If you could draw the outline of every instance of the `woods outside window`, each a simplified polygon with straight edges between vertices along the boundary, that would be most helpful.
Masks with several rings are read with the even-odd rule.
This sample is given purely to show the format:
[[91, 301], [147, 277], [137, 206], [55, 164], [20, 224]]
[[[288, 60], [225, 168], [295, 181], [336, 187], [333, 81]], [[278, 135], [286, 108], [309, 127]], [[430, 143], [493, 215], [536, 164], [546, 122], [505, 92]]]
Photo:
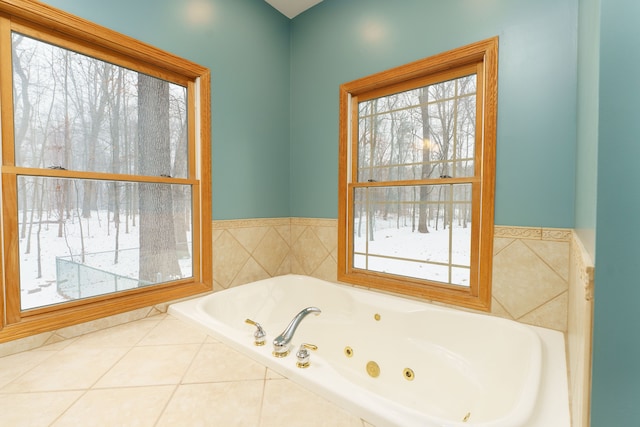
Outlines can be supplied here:
[[1, 341], [209, 290], [211, 282], [210, 244], [209, 70], [49, 7], [31, 2], [16, 2], [11, 5], [0, 3], [0, 37], [2, 108], [2, 188], [3, 288]]
[[340, 89], [339, 242], [338, 280], [485, 310], [489, 310], [492, 258], [497, 82], [497, 39], [490, 39], [342, 85]]

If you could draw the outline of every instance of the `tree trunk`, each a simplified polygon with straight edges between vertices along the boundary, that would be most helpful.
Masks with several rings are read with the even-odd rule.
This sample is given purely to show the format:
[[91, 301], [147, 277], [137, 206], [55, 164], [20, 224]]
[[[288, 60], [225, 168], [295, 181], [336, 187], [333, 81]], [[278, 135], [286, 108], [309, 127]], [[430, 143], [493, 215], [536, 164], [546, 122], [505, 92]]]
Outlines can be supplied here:
[[[139, 280], [155, 283], [170, 280], [175, 277], [180, 277], [180, 270], [176, 254], [176, 245], [174, 229], [171, 186], [166, 184], [150, 183], [140, 183], [139, 188], [139, 231], [140, 247]], [[168, 82], [139, 73], [138, 82], [138, 99], [139, 129], [138, 149], [139, 171], [140, 175], [153, 176], [169, 175], [171, 169], [169, 119], [169, 87]]]
[[[425, 179], [429, 178], [430, 172], [430, 142], [429, 144], [430, 136], [428, 102], [428, 87], [423, 89], [423, 93], [420, 96], [422, 123], [422, 136], [423, 140], [422, 157], [421, 179]], [[420, 199], [419, 208], [418, 231], [420, 233], [429, 233], [427, 219], [427, 203], [429, 192], [427, 186], [422, 185], [420, 188], [419, 201]]]
[[[113, 173], [120, 174], [120, 110], [123, 79], [123, 69], [119, 68], [116, 82], [116, 86], [112, 97], [110, 97], [111, 124], [112, 162], [111, 166]], [[120, 182], [114, 181], [111, 183], [113, 192], [113, 220], [115, 229], [114, 260], [114, 264], [118, 264], [119, 260], [120, 215]]]

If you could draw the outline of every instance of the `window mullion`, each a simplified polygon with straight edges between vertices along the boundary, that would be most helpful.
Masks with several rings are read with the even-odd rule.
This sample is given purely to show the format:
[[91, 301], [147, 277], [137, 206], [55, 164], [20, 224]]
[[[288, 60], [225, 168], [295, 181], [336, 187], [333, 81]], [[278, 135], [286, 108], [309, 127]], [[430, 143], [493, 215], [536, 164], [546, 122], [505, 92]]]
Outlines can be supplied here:
[[15, 164], [15, 155], [13, 143], [5, 143], [14, 139], [13, 95], [12, 86], [13, 88], [12, 53], [11, 28], [11, 23], [9, 19], [0, 14], [0, 105], [2, 108], [0, 114], [0, 126], [2, 138], [2, 165], [8, 165], [10, 166]]
[[107, 173], [80, 171], [72, 171], [56, 169], [48, 169], [10, 166], [4, 166], [1, 171], [7, 174], [56, 178], [71, 178], [110, 181], [141, 182], [187, 185], [193, 185], [200, 182], [196, 179], [167, 177], [163, 176], [151, 176], [124, 174]]
[[2, 173], [2, 222], [3, 254], [4, 258], [3, 267], [3, 279], [5, 303], [4, 307], [6, 311], [6, 324], [16, 323], [21, 319], [20, 304], [19, 256], [19, 228], [17, 212], [17, 181], [15, 175]]

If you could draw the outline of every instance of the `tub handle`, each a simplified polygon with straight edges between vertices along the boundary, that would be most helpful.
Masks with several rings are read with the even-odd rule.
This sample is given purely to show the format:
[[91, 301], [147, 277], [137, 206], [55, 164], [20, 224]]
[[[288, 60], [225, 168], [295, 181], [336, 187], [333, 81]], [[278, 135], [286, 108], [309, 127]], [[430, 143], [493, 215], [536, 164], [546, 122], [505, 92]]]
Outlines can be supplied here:
[[315, 345], [306, 343], [302, 343], [300, 347], [296, 354], [297, 360], [296, 366], [300, 368], [307, 368], [310, 364], [310, 354], [308, 350], [316, 350], [319, 348]]
[[245, 321], [245, 323], [255, 326], [257, 329], [254, 333], [254, 344], [257, 346], [261, 346], [265, 345], [266, 339], [266, 333], [260, 324], [252, 320], [247, 318]]

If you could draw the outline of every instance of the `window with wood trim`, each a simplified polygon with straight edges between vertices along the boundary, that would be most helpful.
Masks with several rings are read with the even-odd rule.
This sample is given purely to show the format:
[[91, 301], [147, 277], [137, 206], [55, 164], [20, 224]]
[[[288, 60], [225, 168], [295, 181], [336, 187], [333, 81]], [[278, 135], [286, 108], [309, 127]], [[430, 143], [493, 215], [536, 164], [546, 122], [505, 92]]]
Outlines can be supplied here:
[[0, 342], [211, 290], [210, 116], [210, 74], [208, 69], [40, 3], [20, 0], [0, 4], [0, 74], [2, 149], [2, 276]]
[[339, 214], [338, 280], [346, 282], [482, 310], [490, 310], [494, 206], [497, 93], [497, 61], [498, 39], [492, 38], [341, 85], [340, 92]]

